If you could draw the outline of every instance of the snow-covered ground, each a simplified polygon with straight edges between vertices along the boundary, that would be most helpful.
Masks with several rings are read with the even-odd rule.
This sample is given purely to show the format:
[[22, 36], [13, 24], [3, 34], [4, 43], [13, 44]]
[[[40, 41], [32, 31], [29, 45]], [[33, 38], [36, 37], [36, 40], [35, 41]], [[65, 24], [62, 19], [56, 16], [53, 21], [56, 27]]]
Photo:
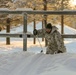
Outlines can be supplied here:
[[0, 75], [76, 75], [76, 54], [69, 53], [68, 55], [68, 53], [62, 54], [51, 55], [47, 55], [42, 53], [37, 54], [25, 52], [18, 52], [16, 53], [0, 55]]
[[[27, 52], [23, 52], [23, 39], [19, 38], [11, 38], [11, 45], [6, 45], [5, 38], [0, 38], [0, 75], [76, 75], [76, 48], [75, 43], [76, 45], [76, 39], [65, 39], [65, 45], [67, 49], [67, 53], [60, 54], [50, 55], [51, 54], [47, 55], [45, 54], [46, 48], [44, 42], [44, 40], [42, 43], [41, 39], [39, 39], [44, 50], [44, 53], [40, 53], [40, 51], [41, 49], [39, 44], [37, 39], [35, 46], [33, 43], [33, 39], [32, 38], [28, 39], [28, 44], [27, 42], [28, 49], [27, 49], [28, 51]], [[68, 34], [76, 34], [76, 30], [71, 28], [67, 26], [65, 26], [65, 33]], [[19, 27], [11, 29], [11, 33], [22, 33], [23, 29], [22, 25], [21, 27], [20, 25]], [[33, 23], [32, 23], [28, 25], [28, 32], [32, 32], [33, 28]], [[41, 23], [40, 21], [37, 25], [37, 29], [40, 29], [41, 27]], [[57, 26], [59, 29], [60, 32], [60, 25], [57, 25]], [[0, 33], [4, 33], [7, 31], [3, 30], [5, 31], [0, 32]]]

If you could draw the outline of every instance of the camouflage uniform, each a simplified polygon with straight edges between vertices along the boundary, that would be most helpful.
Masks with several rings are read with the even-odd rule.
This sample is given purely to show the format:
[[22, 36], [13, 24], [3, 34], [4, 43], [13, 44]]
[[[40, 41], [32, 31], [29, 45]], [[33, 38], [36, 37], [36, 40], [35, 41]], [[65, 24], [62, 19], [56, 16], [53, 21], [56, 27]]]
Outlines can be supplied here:
[[66, 47], [65, 49], [64, 43], [60, 34], [57, 30], [58, 28], [54, 26], [53, 25], [51, 33], [48, 34], [45, 29], [42, 29], [38, 30], [38, 36], [44, 36], [48, 42], [47, 51], [46, 49], [46, 54], [52, 54], [57, 53], [58, 50], [64, 52], [62, 53], [66, 52]]

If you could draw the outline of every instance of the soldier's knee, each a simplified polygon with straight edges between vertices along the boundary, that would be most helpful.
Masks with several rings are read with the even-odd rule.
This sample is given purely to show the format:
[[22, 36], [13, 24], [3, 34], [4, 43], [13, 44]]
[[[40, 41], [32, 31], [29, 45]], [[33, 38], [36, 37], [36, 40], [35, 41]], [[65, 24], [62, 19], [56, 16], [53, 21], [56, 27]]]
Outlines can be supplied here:
[[47, 54], [53, 54], [55, 53], [51, 50], [47, 50], [46, 53]]
[[49, 49], [47, 46], [46, 53], [46, 54], [50, 54]]
[[46, 52], [46, 54], [54, 54], [54, 50], [53, 52], [49, 47], [47, 47]]
[[46, 53], [46, 54], [50, 54], [47, 50]]

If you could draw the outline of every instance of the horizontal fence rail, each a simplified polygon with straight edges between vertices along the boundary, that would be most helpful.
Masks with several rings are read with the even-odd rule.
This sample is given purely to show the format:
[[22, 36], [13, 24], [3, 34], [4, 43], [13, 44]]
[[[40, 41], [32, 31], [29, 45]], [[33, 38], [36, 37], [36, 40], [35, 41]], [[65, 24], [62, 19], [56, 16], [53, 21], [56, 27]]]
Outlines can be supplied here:
[[6, 33], [4, 34], [0, 34], [0, 37], [7, 37], [18, 38], [22, 38], [26, 39], [28, 37], [29, 38], [33, 38], [34, 36], [32, 34], [22, 33], [17, 34], [19, 33], [10, 34], [12, 33]]
[[[5, 33], [7, 34], [0, 34], [0, 37], [10, 37], [17, 38], [15, 37], [20, 38], [25, 38], [26, 40], [27, 36], [29, 38], [34, 38], [35, 36], [35, 38], [37, 37], [32, 34], [29, 34], [25, 33], [27, 34], [23, 33], [19, 34], [15, 33], [17, 34]], [[72, 34], [62, 34], [60, 35], [64, 38], [76, 38], [76, 35]], [[39, 38], [42, 38], [40, 35]]]
[[25, 11], [21, 10], [0, 10], [0, 13], [5, 14], [21, 14], [25, 13], [30, 14], [39, 14], [44, 15], [42, 14], [47, 15], [76, 15], [76, 10], [72, 11], [72, 10], [61, 11], [63, 10], [59, 11], [50, 11], [46, 10], [48, 11], [41, 10], [43, 11], [39, 10], [32, 10], [34, 11], [30, 10]]
[[62, 37], [65, 38], [76, 38], [76, 34], [62, 34]]

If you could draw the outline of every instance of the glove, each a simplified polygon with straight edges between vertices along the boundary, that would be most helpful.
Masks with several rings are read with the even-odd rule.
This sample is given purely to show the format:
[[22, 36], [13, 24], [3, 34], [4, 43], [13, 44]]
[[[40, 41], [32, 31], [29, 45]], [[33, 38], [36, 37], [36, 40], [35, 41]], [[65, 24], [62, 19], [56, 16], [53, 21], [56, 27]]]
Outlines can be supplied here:
[[39, 34], [38, 33], [36, 29], [34, 29], [33, 34], [35, 35]]
[[62, 51], [58, 50], [57, 53], [64, 53]]

